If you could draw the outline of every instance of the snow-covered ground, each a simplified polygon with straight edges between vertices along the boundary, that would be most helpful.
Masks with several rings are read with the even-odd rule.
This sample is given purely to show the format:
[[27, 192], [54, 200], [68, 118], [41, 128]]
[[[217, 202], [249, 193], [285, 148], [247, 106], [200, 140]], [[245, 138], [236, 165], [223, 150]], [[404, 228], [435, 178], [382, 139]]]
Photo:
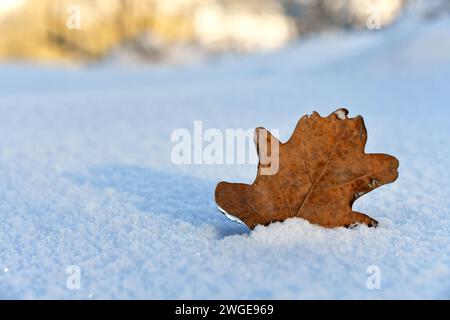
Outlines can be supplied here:
[[[180, 67], [132, 67], [102, 66], [86, 70], [15, 65], [0, 66], [0, 298], [69, 298], [93, 299], [116, 298], [294, 298], [381, 299], [390, 298], [450, 298], [450, 20], [443, 19], [426, 23], [404, 22], [386, 31], [317, 36], [276, 53], [226, 58], [203, 65]], [[300, 116], [315, 110], [326, 116], [340, 106], [346, 106], [353, 115], [364, 114], [369, 134], [368, 152], [383, 152], [397, 156], [401, 163], [399, 180], [357, 200], [356, 210], [367, 213], [381, 222], [379, 228], [326, 229], [295, 219], [250, 231], [218, 214], [213, 197], [215, 184], [221, 180], [253, 182], [255, 165], [175, 166], [171, 161], [171, 132], [178, 127], [192, 130], [194, 120], [203, 120], [204, 128], [280, 128], [281, 140], [287, 140]], [[81, 290], [70, 290], [67, 286], [67, 266], [78, 265], [81, 272]], [[377, 265], [381, 272], [381, 290], [369, 290], [367, 267]]]

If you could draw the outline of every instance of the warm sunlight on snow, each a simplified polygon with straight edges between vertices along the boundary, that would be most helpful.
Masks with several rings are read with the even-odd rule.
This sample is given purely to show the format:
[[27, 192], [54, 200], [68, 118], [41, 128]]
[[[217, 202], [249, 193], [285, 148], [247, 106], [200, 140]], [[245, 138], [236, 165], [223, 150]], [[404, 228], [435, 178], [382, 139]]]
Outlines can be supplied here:
[[12, 10], [22, 5], [25, 1], [23, 0], [2, 0], [0, 3], [0, 15], [5, 12]]

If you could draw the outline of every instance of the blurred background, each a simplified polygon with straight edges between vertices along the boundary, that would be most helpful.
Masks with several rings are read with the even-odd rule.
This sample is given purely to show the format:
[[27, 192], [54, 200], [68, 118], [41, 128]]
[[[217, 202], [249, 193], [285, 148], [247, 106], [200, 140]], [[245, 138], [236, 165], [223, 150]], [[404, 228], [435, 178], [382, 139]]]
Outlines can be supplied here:
[[1, 0], [0, 5], [0, 60], [22, 60], [46, 62], [63, 62], [91, 63], [107, 59], [123, 59], [141, 62], [164, 63], [184, 63], [225, 52], [247, 53], [277, 49], [293, 41], [307, 37], [311, 34], [346, 29], [374, 29], [386, 28], [393, 24], [412, 6], [424, 6], [423, 15], [429, 17], [449, 11], [450, 1], [383, 0], [172, 0]]

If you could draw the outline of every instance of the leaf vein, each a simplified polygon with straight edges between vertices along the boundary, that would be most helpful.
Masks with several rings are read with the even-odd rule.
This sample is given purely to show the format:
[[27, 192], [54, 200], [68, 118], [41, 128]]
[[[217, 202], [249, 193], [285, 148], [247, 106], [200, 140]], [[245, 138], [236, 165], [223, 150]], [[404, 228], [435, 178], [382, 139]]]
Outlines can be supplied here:
[[242, 199], [236, 192], [232, 190], [232, 193], [243, 202], [248, 206], [258, 215], [262, 218], [263, 218], [266, 223], [270, 221], [266, 219], [263, 214], [258, 211], [251, 203], [246, 200]]
[[[338, 143], [337, 140], [338, 123], [336, 124], [335, 135], [335, 143], [334, 147], [330, 153], [326, 162], [318, 177], [311, 186], [306, 195], [296, 214], [297, 217], [301, 211], [309, 198], [309, 197], [314, 189], [314, 188], [320, 180], [325, 172], [329, 164], [331, 159], [335, 152], [337, 148]], [[343, 130], [341, 134], [342, 136], [345, 132], [347, 128], [346, 122], [343, 124], [345, 125]]]

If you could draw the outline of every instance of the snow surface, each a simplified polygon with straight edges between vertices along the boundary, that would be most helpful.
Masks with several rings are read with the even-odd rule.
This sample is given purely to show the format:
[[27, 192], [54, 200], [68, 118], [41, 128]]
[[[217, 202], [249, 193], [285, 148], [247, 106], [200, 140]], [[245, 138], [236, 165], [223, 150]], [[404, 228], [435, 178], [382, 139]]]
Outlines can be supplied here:
[[[389, 30], [317, 36], [275, 53], [241, 57], [229, 57], [201, 65], [185, 67], [123, 67], [105, 66], [84, 70], [16, 65], [0, 65], [0, 298], [58, 298], [77, 299], [134, 298], [251, 298], [335, 299], [450, 298], [450, 199], [449, 195], [450, 139], [450, 20], [444, 18], [435, 22], [419, 23], [404, 22]], [[229, 220], [217, 210], [213, 198], [215, 184], [220, 180], [253, 182], [255, 165], [211, 165], [174, 166], [170, 160], [170, 135], [175, 128], [192, 129], [194, 120], [203, 120], [205, 128], [279, 128], [282, 141], [288, 139], [298, 119], [315, 110], [326, 116], [341, 106], [348, 107], [351, 116], [364, 115], [369, 134], [367, 152], [383, 152], [397, 156], [401, 163], [399, 180], [358, 200], [354, 209], [367, 213], [381, 222], [378, 228], [326, 229], [295, 219], [250, 231], [243, 226]], [[368, 290], [366, 269], [372, 265], [380, 266], [381, 290]], [[81, 268], [81, 290], [69, 290], [66, 284], [70, 264]]]

